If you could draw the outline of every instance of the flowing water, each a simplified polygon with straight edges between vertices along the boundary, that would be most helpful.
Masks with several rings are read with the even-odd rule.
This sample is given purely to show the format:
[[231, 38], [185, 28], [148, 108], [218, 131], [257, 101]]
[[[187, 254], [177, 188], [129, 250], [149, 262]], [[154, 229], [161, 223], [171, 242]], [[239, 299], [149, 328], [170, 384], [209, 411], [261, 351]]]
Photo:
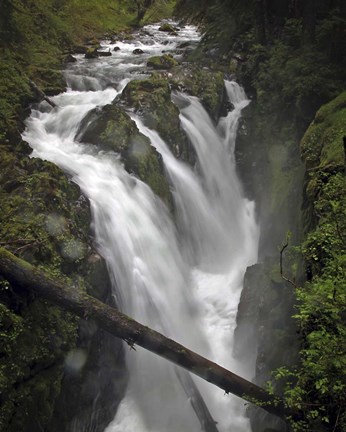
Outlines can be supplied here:
[[[183, 42], [196, 43], [200, 37], [193, 27], [187, 26], [180, 30], [178, 36], [170, 36], [158, 31], [158, 26], [147, 26], [139, 36], [141, 41], [102, 44], [104, 50], [113, 49], [116, 44], [121, 49], [110, 56], [88, 61], [78, 55], [78, 61], [65, 72], [69, 90], [53, 98], [58, 108], [50, 109], [43, 103], [38, 110], [33, 110], [23, 136], [33, 149], [32, 155], [55, 163], [67, 172], [81, 188], [90, 201], [96, 243], [100, 252], [107, 262], [118, 303], [123, 311], [137, 320], [165, 334], [236, 373], [245, 374], [232, 356], [233, 334], [244, 272], [257, 258], [258, 231], [255, 221], [253, 203], [244, 198], [235, 170], [233, 151], [237, 127], [241, 112], [248, 102], [242, 89], [234, 82], [225, 82], [227, 92], [234, 109], [215, 126], [197, 98], [177, 93], [172, 98], [181, 107], [181, 123], [196, 152], [198, 169], [193, 168], [176, 159], [156, 132], [143, 125], [140, 119], [132, 116], [141, 132], [149, 137], [153, 146], [160, 152], [173, 189], [176, 211], [175, 223], [163, 204], [144, 183], [127, 173], [116, 154], [98, 151], [92, 146], [74, 141], [82, 118], [93, 108], [110, 103], [121, 92], [128, 81], [146, 73], [145, 64], [148, 57], [166, 51], [173, 51]], [[107, 428], [106, 432], [197, 432], [206, 427], [192, 408], [190, 389], [195, 387], [186, 374], [167, 362], [140, 348], [127, 352], [127, 363], [131, 374], [126, 396], [119, 407], [114, 420]], [[244, 414], [243, 402], [198, 378], [193, 379], [220, 431], [247, 432], [251, 429]], [[145, 53], [138, 57], [131, 52], [140, 47]]]

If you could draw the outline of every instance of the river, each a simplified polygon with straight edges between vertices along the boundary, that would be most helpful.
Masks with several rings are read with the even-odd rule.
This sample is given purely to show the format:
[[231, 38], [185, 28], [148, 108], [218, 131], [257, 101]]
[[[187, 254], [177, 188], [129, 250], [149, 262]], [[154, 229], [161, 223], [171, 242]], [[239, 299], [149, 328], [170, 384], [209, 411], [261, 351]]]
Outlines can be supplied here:
[[[241, 111], [249, 102], [240, 86], [234, 82], [225, 82], [228, 98], [235, 108], [215, 126], [198, 99], [179, 92], [172, 97], [180, 108], [181, 125], [195, 150], [198, 169], [177, 160], [157, 133], [144, 125], [141, 119], [131, 114], [141, 132], [150, 138], [152, 144], [161, 155], [172, 187], [175, 207], [175, 219], [145, 183], [126, 172], [118, 156], [111, 152], [95, 151], [95, 147], [76, 141], [76, 135], [82, 120], [91, 109], [109, 104], [119, 95], [130, 80], [146, 77], [146, 59], [163, 51], [174, 53], [178, 61], [181, 54], [176, 54], [177, 47], [184, 42], [197, 43], [201, 37], [193, 26], [184, 26], [174, 36], [159, 31], [159, 25], [150, 25], [134, 34], [134, 40], [114, 43], [103, 41], [101, 50], [112, 51], [112, 56], [89, 60], [80, 55], [65, 71], [68, 91], [52, 98], [57, 105], [54, 109], [43, 103], [30, 114], [23, 137], [33, 149], [32, 156], [53, 162], [69, 174], [89, 199], [97, 248], [106, 261], [114, 284], [114, 294], [123, 311], [137, 320], [171, 337], [225, 367], [243, 376], [248, 374], [232, 356], [233, 336], [244, 274], [247, 267], [256, 262], [259, 234], [255, 219], [254, 203], [245, 198], [237, 176], [234, 155], [235, 138]], [[192, 407], [190, 390], [196, 386], [220, 432], [250, 432], [242, 401], [199, 379], [178, 371], [171, 364], [140, 348], [127, 351], [127, 364], [131, 375], [126, 395], [106, 432], [195, 432], [208, 429]], [[132, 53], [137, 47], [145, 51], [140, 56]], [[115, 44], [121, 50], [113, 51]]]

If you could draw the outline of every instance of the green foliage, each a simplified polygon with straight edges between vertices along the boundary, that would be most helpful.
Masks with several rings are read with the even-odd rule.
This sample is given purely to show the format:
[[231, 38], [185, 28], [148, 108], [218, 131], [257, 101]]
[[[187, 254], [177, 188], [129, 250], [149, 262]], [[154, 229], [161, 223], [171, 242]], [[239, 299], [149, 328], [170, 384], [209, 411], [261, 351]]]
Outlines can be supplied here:
[[314, 122], [310, 125], [301, 142], [301, 152], [308, 168], [313, 168], [318, 167], [324, 170], [344, 166], [344, 160], [343, 137], [346, 136], [346, 92], [343, 92], [331, 102], [321, 107], [316, 114]]
[[152, 22], [157, 22], [163, 19], [172, 17], [174, 8], [175, 8], [176, 0], [156, 0], [146, 12], [141, 24], [146, 24]]
[[80, 44], [87, 38], [98, 37], [108, 32], [113, 33], [128, 27], [133, 19], [134, 14], [130, 9], [130, 2], [119, 0], [102, 0], [98, 1], [90, 0], [68, 0], [64, 1], [48, 0], [27, 1], [21, 0], [5, 1], [0, 4], [0, 57], [0, 136], [12, 135], [16, 128], [16, 122], [23, 108], [29, 105], [34, 96], [28, 84], [29, 77], [48, 94], [55, 94], [64, 90], [65, 84], [61, 71], [63, 62], [64, 52], [72, 49], [73, 45]]

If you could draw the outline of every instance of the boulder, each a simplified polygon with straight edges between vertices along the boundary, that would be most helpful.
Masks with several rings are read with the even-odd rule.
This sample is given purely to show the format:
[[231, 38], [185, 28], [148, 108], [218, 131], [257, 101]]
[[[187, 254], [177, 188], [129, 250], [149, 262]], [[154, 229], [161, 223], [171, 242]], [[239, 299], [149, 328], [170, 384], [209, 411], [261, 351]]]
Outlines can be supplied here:
[[128, 116], [124, 110], [114, 103], [106, 106], [101, 109], [97, 108], [91, 111], [84, 120], [76, 136], [76, 140], [96, 145], [103, 150], [112, 150], [119, 154], [128, 172], [133, 173], [143, 181], [149, 185], [156, 195], [157, 195], [169, 206], [171, 206], [171, 198], [168, 183], [163, 173], [163, 169], [161, 157], [151, 145], [150, 140], [145, 136], [140, 133], [134, 121]]
[[114, 52], [115, 50], [115, 52], [120, 50], [120, 47], [119, 46], [115, 46], [113, 49]]
[[178, 62], [170, 55], [165, 54], [162, 56], [154, 56], [149, 59], [146, 66], [154, 68], [156, 70], [160, 70], [164, 69], [167, 70], [172, 68], [178, 64]]
[[137, 48], [133, 50], [133, 54], [138, 55], [144, 54], [144, 51], [142, 49], [138, 48]]
[[167, 78], [156, 74], [149, 79], [132, 81], [127, 85], [122, 94], [121, 98], [124, 103], [142, 116], [145, 125], [157, 131], [164, 140], [176, 157], [180, 157], [186, 160], [189, 160], [190, 151], [187, 139], [180, 126], [179, 110], [175, 104], [171, 101], [171, 90]]
[[176, 33], [176, 29], [171, 25], [167, 23], [165, 23], [159, 27], [159, 31], [170, 33]]

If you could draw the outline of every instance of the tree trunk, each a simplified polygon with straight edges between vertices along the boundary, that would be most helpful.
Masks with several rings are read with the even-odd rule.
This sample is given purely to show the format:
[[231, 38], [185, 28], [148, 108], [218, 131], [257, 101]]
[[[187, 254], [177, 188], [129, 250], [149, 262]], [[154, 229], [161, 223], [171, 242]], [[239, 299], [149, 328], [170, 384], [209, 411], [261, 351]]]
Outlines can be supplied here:
[[47, 274], [28, 263], [16, 257], [4, 248], [0, 248], [0, 274], [15, 286], [35, 292], [55, 304], [85, 319], [90, 319], [94, 321], [102, 328], [115, 336], [120, 338], [132, 346], [136, 344], [182, 367], [222, 389], [227, 393], [232, 393], [261, 407], [268, 412], [283, 418], [285, 414], [292, 414], [285, 411], [283, 400], [270, 394], [261, 388], [182, 346], [178, 343], [139, 323], [115, 309], [88, 295], [75, 287], [70, 287], [50, 278]]

